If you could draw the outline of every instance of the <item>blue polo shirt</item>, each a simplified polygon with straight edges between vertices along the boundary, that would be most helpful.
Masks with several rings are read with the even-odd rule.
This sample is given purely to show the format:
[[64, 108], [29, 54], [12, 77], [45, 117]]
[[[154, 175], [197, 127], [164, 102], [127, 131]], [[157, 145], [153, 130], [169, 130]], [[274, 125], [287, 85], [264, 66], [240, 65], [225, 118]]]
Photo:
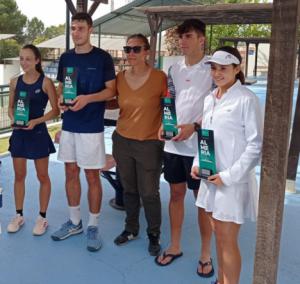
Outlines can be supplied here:
[[[77, 54], [74, 49], [62, 54], [60, 58], [57, 77], [57, 80], [63, 83], [64, 77], [64, 68], [69, 67], [76, 67], [78, 76], [77, 79], [77, 95], [87, 95], [99, 92], [105, 89], [105, 82], [115, 79], [115, 73], [113, 61], [111, 57], [108, 53], [101, 49], [94, 47], [89, 53]], [[104, 131], [104, 118], [105, 102], [96, 102], [87, 104], [83, 109], [75, 112], [70, 110], [64, 112], [62, 129], [66, 131], [77, 133], [98, 133]]]

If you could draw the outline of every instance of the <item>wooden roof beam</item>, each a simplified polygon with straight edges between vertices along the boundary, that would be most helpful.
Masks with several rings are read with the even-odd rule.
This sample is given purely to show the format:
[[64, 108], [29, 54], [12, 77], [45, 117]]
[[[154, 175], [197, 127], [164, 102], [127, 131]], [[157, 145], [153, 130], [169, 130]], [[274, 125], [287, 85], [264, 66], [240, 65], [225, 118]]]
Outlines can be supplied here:
[[88, 2], [87, 4], [88, 0], [77, 0], [76, 8], [77, 12], [84, 12], [86, 13], [87, 12]]
[[150, 29], [151, 34], [150, 41], [150, 51], [149, 62], [150, 66], [154, 66], [155, 60], [156, 51], [157, 37], [157, 33], [158, 33], [162, 23], [162, 18], [157, 15], [149, 15], [149, 14], [147, 15]]
[[148, 15], [148, 14], [157, 15], [165, 19], [173, 20], [177, 22], [181, 22], [186, 19], [196, 17], [200, 19], [207, 24], [254, 24], [252, 23], [261, 24], [266, 24], [271, 23], [272, 17], [272, 11], [273, 3], [268, 3], [266, 4], [226, 4], [204, 5], [190, 5], [186, 6], [182, 5], [178, 6], [166, 6], [144, 7], [138, 7], [135, 9]]
[[66, 3], [68, 8], [72, 15], [74, 15], [78, 12], [77, 11], [72, 1], [73, 0], [65, 0]]
[[88, 11], [88, 13], [91, 17], [97, 9], [98, 7], [101, 3], [106, 4], [108, 4], [108, 0], [94, 0], [92, 5], [90, 7]]

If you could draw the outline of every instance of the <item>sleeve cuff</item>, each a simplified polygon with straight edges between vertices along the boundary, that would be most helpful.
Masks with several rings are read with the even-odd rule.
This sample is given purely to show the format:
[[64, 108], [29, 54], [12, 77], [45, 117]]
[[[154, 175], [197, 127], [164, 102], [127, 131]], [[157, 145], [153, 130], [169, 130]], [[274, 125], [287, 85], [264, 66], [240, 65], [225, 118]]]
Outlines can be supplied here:
[[223, 182], [225, 186], [229, 186], [232, 185], [232, 180], [230, 174], [228, 170], [224, 171], [223, 171], [219, 173], [220, 177], [221, 177], [222, 181]]

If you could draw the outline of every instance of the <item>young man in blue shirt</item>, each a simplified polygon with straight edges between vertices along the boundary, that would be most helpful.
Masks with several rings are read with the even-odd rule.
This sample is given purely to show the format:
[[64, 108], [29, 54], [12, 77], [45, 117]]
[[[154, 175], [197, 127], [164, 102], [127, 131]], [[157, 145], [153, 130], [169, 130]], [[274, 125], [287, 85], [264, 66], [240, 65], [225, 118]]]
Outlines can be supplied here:
[[62, 54], [60, 59], [57, 78], [59, 82], [58, 93], [60, 96], [60, 103], [62, 103], [63, 85], [66, 69], [71, 66], [77, 73], [77, 96], [72, 102], [72, 106], [59, 105], [64, 112], [58, 159], [65, 163], [66, 183], [66, 191], [70, 214], [70, 218], [60, 229], [55, 232], [51, 236], [53, 240], [63, 240], [73, 235], [83, 232], [82, 223], [80, 213], [80, 199], [81, 195], [80, 176], [80, 168], [84, 169], [88, 187], [89, 217], [87, 232], [87, 249], [91, 251], [98, 251], [101, 247], [101, 242], [98, 227], [98, 222], [100, 211], [102, 195], [102, 189], [98, 171], [105, 166], [104, 130], [104, 117], [105, 101], [115, 95], [115, 74], [113, 62], [111, 56], [106, 52], [91, 45], [90, 38], [92, 31], [92, 20], [90, 15], [86, 13], [77, 13], [72, 17], [71, 26], [71, 33], [75, 48]]

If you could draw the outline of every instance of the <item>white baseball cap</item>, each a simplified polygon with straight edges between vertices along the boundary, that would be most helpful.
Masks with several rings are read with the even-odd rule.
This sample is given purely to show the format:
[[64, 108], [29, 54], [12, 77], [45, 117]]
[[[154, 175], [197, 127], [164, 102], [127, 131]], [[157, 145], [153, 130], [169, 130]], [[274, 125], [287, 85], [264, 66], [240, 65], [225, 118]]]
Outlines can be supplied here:
[[219, 50], [214, 53], [211, 58], [207, 60], [206, 64], [215, 63], [222, 65], [239, 64], [241, 64], [240, 60], [235, 56], [230, 53], [225, 51]]

